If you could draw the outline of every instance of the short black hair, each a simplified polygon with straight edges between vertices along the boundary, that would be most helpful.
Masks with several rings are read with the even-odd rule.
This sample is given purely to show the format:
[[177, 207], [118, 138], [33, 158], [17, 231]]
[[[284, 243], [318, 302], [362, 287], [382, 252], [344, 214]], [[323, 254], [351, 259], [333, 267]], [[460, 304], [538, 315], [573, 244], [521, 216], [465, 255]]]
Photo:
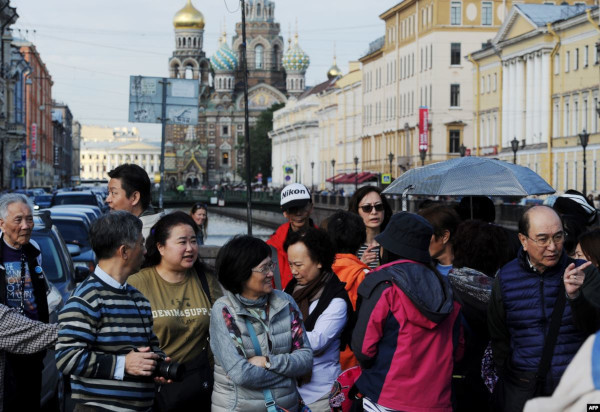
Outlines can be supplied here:
[[290, 246], [299, 242], [303, 243], [306, 247], [311, 260], [321, 264], [323, 272], [332, 272], [332, 265], [335, 259], [335, 255], [332, 243], [327, 233], [320, 229], [311, 227], [304, 231], [293, 232], [288, 235], [283, 247], [287, 251]]
[[235, 294], [239, 294], [243, 291], [244, 285], [251, 276], [252, 272], [252, 268], [254, 268], [267, 257], [271, 255], [271, 249], [263, 240], [247, 235], [239, 235], [232, 238], [220, 248], [215, 262], [217, 276], [219, 281], [225, 289]]
[[147, 172], [139, 166], [134, 164], [123, 164], [108, 172], [108, 176], [112, 179], [120, 179], [122, 188], [126, 191], [125, 192], [128, 199], [137, 190], [140, 195], [140, 203], [143, 210], [146, 210], [150, 204], [151, 200], [151, 183]]
[[505, 229], [497, 225], [479, 220], [467, 220], [459, 225], [453, 240], [454, 254], [453, 266], [457, 268], [467, 267], [483, 273], [493, 278], [498, 270], [511, 260], [510, 245], [508, 234]]
[[152, 227], [149, 235], [146, 240], [146, 253], [143, 267], [148, 267], [158, 265], [161, 260], [161, 255], [156, 244], [164, 245], [169, 237], [173, 227], [183, 224], [184, 225], [188, 225], [193, 229], [194, 233], [198, 233], [198, 228], [192, 217], [183, 211], [175, 211], [161, 217]]
[[128, 212], [124, 211], [114, 211], [103, 215], [96, 220], [92, 225], [90, 229], [90, 240], [93, 250], [96, 255], [97, 259], [108, 259], [113, 257], [118, 248], [122, 245], [134, 246], [142, 232], [142, 228], [143, 224], [139, 218]]
[[435, 238], [443, 236], [445, 231], [450, 232], [450, 242], [453, 242], [453, 237], [460, 222], [460, 218], [457, 212], [450, 206], [442, 204], [438, 204], [426, 208], [419, 211], [418, 214], [424, 218], [433, 226]]
[[327, 225], [326, 230], [333, 245], [335, 253], [356, 254], [361, 245], [365, 244], [366, 236], [366, 227], [361, 217], [356, 214], [341, 210], [336, 212], [327, 219]]
[[382, 190], [375, 186], [365, 186], [358, 189], [353, 195], [349, 201], [348, 211], [352, 212], [359, 215], [358, 211], [360, 202], [366, 195], [372, 192], [378, 193], [381, 198], [384, 208], [384, 216], [383, 221], [380, 228], [380, 232], [383, 232], [387, 225], [393, 213], [392, 209], [388, 202], [386, 197], [382, 194]]

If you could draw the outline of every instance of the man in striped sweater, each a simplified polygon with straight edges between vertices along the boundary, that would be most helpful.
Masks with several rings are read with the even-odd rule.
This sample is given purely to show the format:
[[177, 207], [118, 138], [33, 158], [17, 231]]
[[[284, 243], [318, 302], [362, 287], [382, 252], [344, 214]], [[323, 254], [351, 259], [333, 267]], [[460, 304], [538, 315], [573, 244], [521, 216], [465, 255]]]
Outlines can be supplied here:
[[[146, 411], [151, 409], [154, 397], [154, 382], [152, 377], [158, 358], [165, 355], [159, 348], [159, 342], [152, 330], [152, 317], [150, 304], [140, 292], [126, 283], [128, 277], [139, 270], [145, 251], [141, 220], [128, 212], [118, 211], [102, 216], [91, 226], [90, 237], [93, 249], [99, 259], [95, 272], [79, 285], [59, 315], [60, 330], [56, 351], [57, 366], [62, 373], [70, 375], [73, 398], [77, 403], [74, 411], [104, 410], [123, 411]], [[162, 377], [153, 379], [164, 383]]]

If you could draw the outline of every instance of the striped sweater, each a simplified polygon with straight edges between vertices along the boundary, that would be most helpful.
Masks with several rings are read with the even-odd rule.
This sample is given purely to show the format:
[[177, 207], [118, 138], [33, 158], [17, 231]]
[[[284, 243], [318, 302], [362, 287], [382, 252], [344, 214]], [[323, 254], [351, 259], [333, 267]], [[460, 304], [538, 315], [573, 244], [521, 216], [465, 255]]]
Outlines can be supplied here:
[[152, 329], [152, 317], [150, 304], [140, 292], [129, 284], [123, 289], [116, 289], [103, 282], [95, 275], [90, 275], [75, 291], [59, 315], [60, 330], [56, 351], [57, 368], [63, 373], [71, 375], [72, 398], [77, 402], [98, 408], [116, 411], [132, 411], [149, 410], [153, 403], [155, 386], [152, 379], [125, 375], [123, 381], [113, 379], [118, 355], [126, 355], [135, 347], [151, 346], [154, 351], [164, 355], [158, 345], [158, 340]]

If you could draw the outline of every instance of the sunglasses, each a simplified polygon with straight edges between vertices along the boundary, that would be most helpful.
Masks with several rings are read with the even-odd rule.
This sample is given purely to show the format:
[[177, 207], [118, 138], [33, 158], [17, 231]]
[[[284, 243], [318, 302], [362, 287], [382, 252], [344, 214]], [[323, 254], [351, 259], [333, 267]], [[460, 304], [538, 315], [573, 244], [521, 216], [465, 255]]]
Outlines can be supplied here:
[[381, 203], [377, 203], [379, 204], [368, 204], [359, 206], [360, 210], [361, 208], [364, 213], [369, 213], [374, 209], [379, 212], [384, 210], [384, 205]]

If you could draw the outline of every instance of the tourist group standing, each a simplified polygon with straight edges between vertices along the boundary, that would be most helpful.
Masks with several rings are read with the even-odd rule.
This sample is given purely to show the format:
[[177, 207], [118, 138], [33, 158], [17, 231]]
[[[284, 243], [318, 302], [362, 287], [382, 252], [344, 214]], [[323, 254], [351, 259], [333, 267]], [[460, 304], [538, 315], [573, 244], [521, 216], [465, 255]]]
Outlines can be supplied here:
[[[198, 203], [188, 212], [160, 213], [150, 205], [150, 183], [134, 165], [123, 165], [110, 172], [108, 203], [112, 210], [91, 224], [90, 240], [98, 261], [95, 271], [76, 288], [59, 315], [59, 326], [48, 324], [45, 282], [39, 248], [30, 238], [33, 225], [32, 207], [23, 195], [0, 196], [0, 382], [0, 411], [38, 409], [44, 349], [55, 347], [57, 368], [70, 378], [75, 411], [331, 411], [499, 411], [578, 410], [590, 403], [600, 403], [597, 374], [600, 318], [600, 231], [585, 231], [596, 220], [595, 211], [579, 193], [568, 193], [555, 207], [535, 206], [522, 213], [516, 234], [494, 224], [493, 219], [464, 219], [464, 209], [424, 203], [418, 213], [393, 212], [379, 188], [361, 187], [350, 200], [348, 211], [337, 210], [317, 227], [311, 217], [313, 206], [309, 188], [297, 183], [288, 185], [281, 193], [281, 209], [286, 220], [267, 242], [248, 235], [235, 236], [219, 249], [214, 269], [203, 263], [198, 248], [206, 241], [207, 206]], [[519, 253], [511, 252], [516, 241]]]

